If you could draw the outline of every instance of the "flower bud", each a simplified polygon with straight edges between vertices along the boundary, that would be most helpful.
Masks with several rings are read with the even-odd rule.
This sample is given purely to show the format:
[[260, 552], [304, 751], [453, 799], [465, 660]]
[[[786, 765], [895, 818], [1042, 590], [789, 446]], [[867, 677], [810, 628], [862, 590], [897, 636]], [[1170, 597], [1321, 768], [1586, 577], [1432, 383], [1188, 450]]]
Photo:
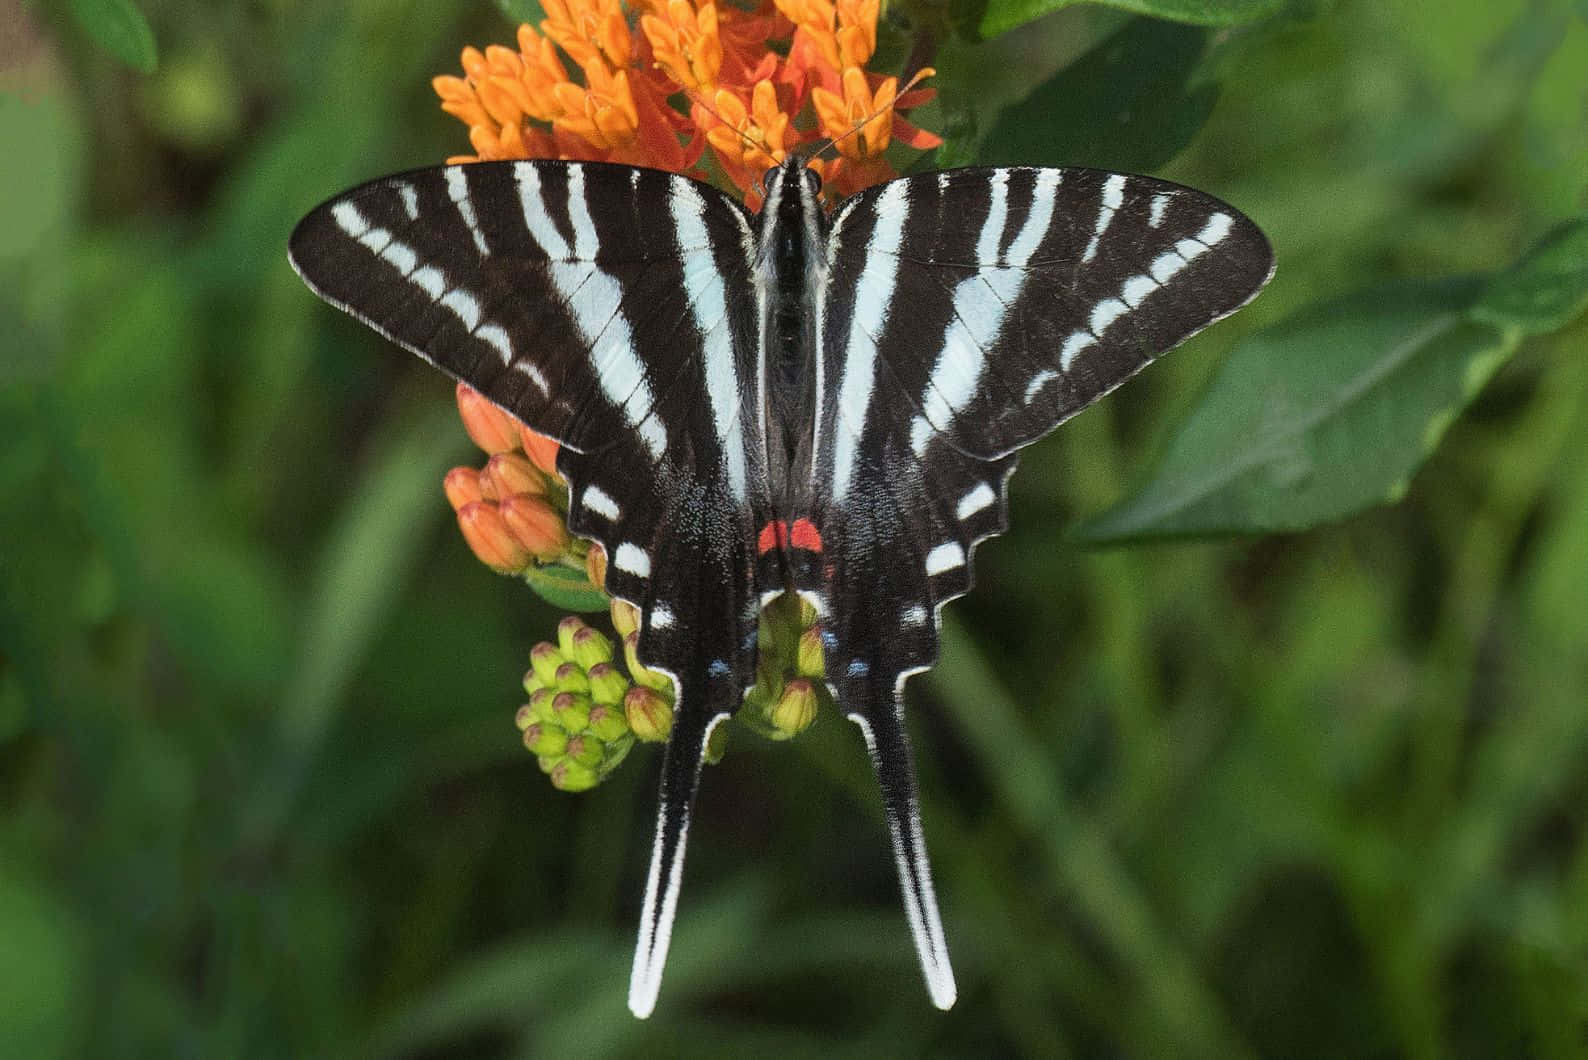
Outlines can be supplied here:
[[625, 695], [623, 703], [625, 715], [629, 726], [638, 739], [648, 742], [664, 742], [670, 734], [673, 718], [673, 709], [670, 702], [655, 690], [642, 686], [635, 686]]
[[571, 737], [567, 740], [564, 754], [568, 760], [576, 762], [581, 765], [592, 767], [599, 766], [604, 755], [605, 748], [602, 741], [588, 731]]
[[557, 442], [526, 427], [521, 427], [518, 442], [534, 466], [547, 475], [557, 476], [556, 462], [559, 446]]
[[532, 695], [527, 705], [534, 720], [556, 723], [557, 718], [552, 706], [557, 693], [551, 688], [540, 688]]
[[592, 705], [588, 696], [579, 693], [561, 692], [556, 694], [552, 701], [552, 710], [559, 725], [571, 733], [580, 732], [587, 727], [589, 715]]
[[581, 629], [585, 627], [583, 620], [577, 616], [569, 615], [560, 620], [557, 630], [557, 646], [565, 659], [574, 659], [574, 636]]
[[455, 512], [470, 503], [474, 503], [484, 499], [479, 474], [475, 469], [468, 467], [457, 467], [448, 472], [443, 481], [443, 488], [449, 502]]
[[597, 587], [604, 590], [607, 570], [607, 556], [604, 549], [598, 543], [591, 543], [586, 555], [586, 572], [588, 580]]
[[547, 642], [540, 642], [533, 647], [530, 654], [531, 670], [544, 686], [549, 687], [555, 685], [557, 669], [568, 660], [558, 651], [557, 647]]
[[515, 714], [515, 725], [521, 732], [527, 729], [536, 719], [533, 708], [527, 703], [520, 706]]
[[457, 519], [466, 543], [481, 561], [499, 573], [512, 573], [523, 569], [531, 560], [530, 550], [512, 533], [498, 508], [487, 502], [481, 501], [466, 504], [457, 511]]
[[550, 772], [551, 783], [558, 789], [569, 792], [581, 792], [594, 787], [600, 781], [600, 776], [593, 767], [580, 764], [564, 757], [557, 760]]
[[574, 632], [569, 656], [586, 670], [603, 663], [610, 663], [613, 659], [613, 647], [611, 641], [596, 629], [586, 625]]
[[819, 679], [825, 677], [824, 647], [819, 627], [810, 627], [801, 634], [798, 645], [796, 667], [797, 673], [802, 677]]
[[666, 674], [646, 668], [637, 658], [638, 633], [630, 633], [623, 641], [626, 667], [635, 682], [671, 696], [674, 692], [671, 681]]
[[515, 538], [535, 557], [544, 561], [554, 559], [566, 551], [570, 538], [562, 516], [548, 503], [539, 497], [520, 494], [503, 498], [497, 506], [503, 520]]
[[639, 630], [640, 620], [640, 612], [634, 605], [626, 601], [614, 599], [611, 604], [610, 611], [614, 627], [620, 637], [625, 638]]
[[546, 686], [535, 672], [533, 667], [525, 672], [522, 681], [522, 687], [527, 695], [532, 695], [538, 690], [545, 688]]
[[798, 678], [787, 682], [781, 695], [768, 712], [767, 718], [773, 729], [774, 738], [786, 739], [791, 738], [809, 727], [815, 719], [817, 711], [817, 698], [814, 688], [808, 679]]
[[598, 703], [591, 708], [588, 717], [588, 731], [603, 741], [614, 741], [628, 734], [630, 730], [622, 708], [615, 704], [604, 704]]
[[499, 453], [492, 456], [479, 476], [483, 487], [488, 481], [499, 499], [516, 495], [543, 496], [547, 493], [547, 479], [522, 454], [515, 453]]
[[461, 419], [470, 438], [484, 451], [492, 454], [511, 451], [519, 446], [521, 438], [521, 427], [518, 422], [492, 404], [484, 397], [466, 384], [459, 383], [455, 392]]
[[588, 670], [589, 692], [593, 701], [600, 704], [618, 704], [631, 684], [612, 663], [599, 663]]
[[589, 681], [585, 671], [575, 662], [567, 662], [558, 667], [554, 687], [559, 692], [589, 693]]
[[543, 722], [534, 722], [523, 731], [523, 741], [526, 748], [539, 757], [553, 757], [563, 754], [569, 742], [568, 734], [560, 726]]

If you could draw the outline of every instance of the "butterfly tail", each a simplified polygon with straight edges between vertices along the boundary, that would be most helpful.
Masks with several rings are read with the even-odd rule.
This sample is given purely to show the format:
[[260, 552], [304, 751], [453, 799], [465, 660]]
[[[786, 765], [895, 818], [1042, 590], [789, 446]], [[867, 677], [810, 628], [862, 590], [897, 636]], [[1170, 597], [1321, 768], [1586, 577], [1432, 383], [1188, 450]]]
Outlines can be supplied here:
[[632, 968], [628, 1004], [635, 1017], [646, 1019], [654, 1009], [668, 952], [676, 910], [692, 808], [704, 760], [707, 741], [714, 726], [727, 715], [707, 707], [703, 682], [686, 681], [680, 691], [673, 725], [663, 757], [653, 850], [643, 902], [637, 945]]
[[895, 858], [904, 907], [930, 998], [937, 1008], [947, 1010], [955, 1003], [957, 991], [932, 881], [921, 821], [918, 792], [912, 757], [904, 727], [902, 705], [896, 695], [890, 695], [873, 710], [847, 715], [862, 731], [878, 779]]

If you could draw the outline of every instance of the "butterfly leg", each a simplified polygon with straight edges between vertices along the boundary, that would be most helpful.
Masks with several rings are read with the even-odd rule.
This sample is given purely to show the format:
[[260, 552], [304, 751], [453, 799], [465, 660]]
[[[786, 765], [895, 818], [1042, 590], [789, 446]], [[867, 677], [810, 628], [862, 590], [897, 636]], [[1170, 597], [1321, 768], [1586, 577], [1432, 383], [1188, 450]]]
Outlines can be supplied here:
[[[947, 1010], [955, 1003], [957, 991], [935, 895], [921, 823], [918, 790], [904, 722], [900, 691], [871, 686], [867, 702], [874, 705], [870, 710], [852, 712], [847, 716], [861, 729], [878, 779], [894, 853], [905, 911], [931, 1000], [936, 1007]], [[850, 697], [849, 703], [861, 701]]]
[[632, 968], [628, 1004], [634, 1016], [646, 1019], [654, 1009], [667, 956], [678, 897], [690, 819], [704, 759], [706, 743], [714, 726], [729, 715], [714, 705], [707, 695], [716, 691], [719, 704], [725, 689], [731, 701], [732, 691], [725, 682], [696, 675], [683, 680], [675, 710], [673, 727], [663, 757], [654, 843], [642, 909], [637, 947]]

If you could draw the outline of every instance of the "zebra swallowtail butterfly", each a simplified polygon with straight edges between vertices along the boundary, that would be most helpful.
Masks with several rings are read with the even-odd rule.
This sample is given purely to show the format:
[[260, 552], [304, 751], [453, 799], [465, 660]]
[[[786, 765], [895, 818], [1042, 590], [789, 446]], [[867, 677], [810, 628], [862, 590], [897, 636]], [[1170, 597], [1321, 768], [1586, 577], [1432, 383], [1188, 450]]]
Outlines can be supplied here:
[[1081, 169], [971, 168], [894, 179], [823, 209], [816, 175], [793, 156], [767, 175], [760, 214], [714, 188], [673, 173], [611, 164], [548, 161], [492, 162], [424, 169], [371, 182], [328, 201], [303, 219], [290, 239], [290, 261], [316, 294], [476, 389], [504, 410], [562, 444], [558, 465], [570, 488], [569, 530], [606, 548], [609, 591], [641, 610], [639, 657], [677, 685], [676, 716], [661, 768], [658, 818], [630, 987], [629, 1007], [642, 1018], [654, 1007], [674, 917], [691, 811], [709, 732], [736, 709], [755, 679], [757, 614], [767, 600], [791, 590], [813, 603], [822, 625], [829, 690], [863, 735], [878, 777], [908, 921], [933, 1003], [947, 1009], [957, 995], [926, 856], [901, 701], [904, 681], [936, 660], [940, 606], [970, 589], [974, 545], [1005, 528], [1005, 489], [1019, 450], [1113, 389], [1164, 352], [1250, 301], [1272, 274], [1272, 250], [1254, 223], [1213, 197], [1157, 179]]

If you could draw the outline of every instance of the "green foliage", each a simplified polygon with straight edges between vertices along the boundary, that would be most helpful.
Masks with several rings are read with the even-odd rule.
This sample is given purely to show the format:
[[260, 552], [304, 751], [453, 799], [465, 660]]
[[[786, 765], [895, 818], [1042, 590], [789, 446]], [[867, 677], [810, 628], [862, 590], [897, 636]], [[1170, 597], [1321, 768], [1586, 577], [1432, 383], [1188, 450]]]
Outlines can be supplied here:
[[1588, 305], [1588, 219], [1557, 227], [1512, 268], [1489, 278], [1386, 285], [1313, 306], [1240, 344], [1226, 360], [1141, 489], [1078, 529], [1080, 539], [1096, 543], [1159, 536], [1301, 530], [1404, 496], [1410, 480], [1459, 413], [1517, 347], [1522, 335], [1542, 335], [1566, 326]]
[[1203, 26], [1232, 26], [1257, 21], [1274, 15], [1284, 7], [1285, 0], [989, 0], [979, 27], [984, 36], [996, 36], [1045, 15], [1077, 4], [1093, 2], [1154, 18]]
[[1206, 30], [1138, 17], [1039, 86], [1020, 103], [1004, 108], [974, 154], [982, 164], [1028, 164], [1036, 160], [1138, 172], [1155, 171], [1179, 153], [1208, 119], [1218, 95], [1218, 85], [1206, 82], [1190, 85], [1204, 51]]
[[70, 0], [69, 8], [77, 23], [99, 47], [129, 67], [142, 73], [152, 73], [159, 64], [155, 37], [144, 15], [131, 0]]
[[[638, 745], [602, 785], [575, 798], [550, 790], [511, 724], [528, 646], [549, 635], [559, 611], [475, 561], [454, 531], [438, 476], [468, 452], [445, 381], [315, 302], [285, 265], [285, 235], [305, 208], [354, 181], [466, 150], [463, 129], [436, 111], [427, 78], [456, 70], [459, 47], [509, 41], [514, 27], [491, 9], [384, 0], [239, 7], [166, 0], [146, 6], [165, 61], [149, 80], [102, 59], [66, 13], [23, 5], [11, 95], [0, 101], [0, 798], [0, 1055], [30, 1055], [1577, 1056], [1588, 1024], [1588, 645], [1580, 615], [1588, 587], [1588, 324], [1585, 320], [1588, 26], [1564, 0], [1428, 5], [1401, 0], [1195, 8], [1273, 17], [1219, 32], [1127, 16], [1150, 6], [1072, 5], [986, 42], [941, 34], [931, 58], [943, 96], [921, 123], [951, 133], [945, 159], [1134, 166], [1217, 193], [1261, 222], [1280, 263], [1267, 293], [1023, 456], [1007, 536], [978, 550], [976, 591], [946, 611], [942, 664], [908, 688], [929, 840], [962, 993], [952, 1013], [931, 1013], [921, 991], [860, 735], [831, 711], [784, 745], [745, 739], [705, 779], [662, 1005], [644, 1025], [623, 1010], [659, 749]], [[1226, 483], [1151, 547], [1080, 550], [1065, 531], [1094, 512], [1117, 522], [1145, 481]], [[903, 57], [918, 43], [885, 34], [883, 53]], [[1248, 537], [1186, 541], [1214, 525]]]

